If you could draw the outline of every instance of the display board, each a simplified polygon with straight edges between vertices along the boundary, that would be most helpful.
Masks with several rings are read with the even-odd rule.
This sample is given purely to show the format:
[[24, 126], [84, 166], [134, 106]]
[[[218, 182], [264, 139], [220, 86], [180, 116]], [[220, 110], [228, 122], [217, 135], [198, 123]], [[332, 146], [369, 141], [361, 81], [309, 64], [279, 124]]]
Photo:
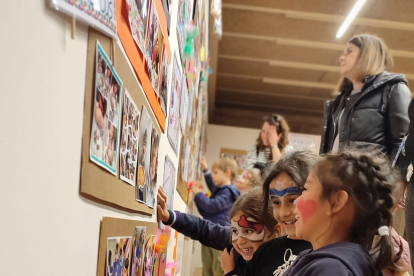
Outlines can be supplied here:
[[[152, 235], [157, 235], [157, 223], [153, 222], [147, 222], [132, 220], [114, 218], [108, 217], [103, 217], [101, 224], [101, 228], [99, 242], [98, 264], [97, 271], [97, 275], [105, 275], [106, 270], [107, 256], [107, 244], [108, 238], [113, 237], [133, 237], [135, 232], [136, 227], [146, 227], [145, 242], [146, 243]], [[129, 249], [132, 250], [132, 247]]]
[[[151, 214], [155, 213], [154, 209], [150, 208], [146, 205], [136, 201], [135, 192], [135, 188], [120, 179], [118, 170], [116, 176], [109, 173], [97, 165], [90, 161], [90, 147], [92, 116], [94, 104], [93, 105], [95, 77], [95, 67], [96, 45], [98, 41], [106, 53], [110, 53], [116, 58], [112, 62], [123, 82], [124, 90], [127, 89], [132, 98], [139, 107], [144, 106], [147, 110], [151, 109], [140, 86], [123, 53], [117, 44], [113, 45], [111, 39], [95, 30], [90, 27], [87, 55], [85, 90], [84, 119], [83, 124], [82, 147], [81, 178], [81, 194], [89, 198], [104, 202], [115, 207], [125, 209], [129, 211]], [[149, 115], [154, 123], [154, 127], [159, 135], [160, 130], [153, 113], [149, 111]], [[123, 100], [124, 91], [121, 92], [121, 99]], [[116, 158], [119, 158], [117, 153]]]
[[[147, 69], [148, 67], [144, 56], [139, 47], [135, 42], [129, 25], [128, 10], [126, 1], [116, 0], [116, 12], [118, 35], [122, 43], [124, 49], [143, 88], [143, 91], [148, 100], [162, 131], [165, 132], [166, 115], [163, 113], [160, 102], [158, 98], [158, 92], [154, 90], [149, 77]], [[168, 35], [167, 22], [162, 5], [161, 0], [154, 0], [152, 2], [155, 6], [163, 36], [163, 41], [169, 61], [171, 65], [171, 53]], [[154, 8], [151, 4], [151, 9], [155, 9]]]

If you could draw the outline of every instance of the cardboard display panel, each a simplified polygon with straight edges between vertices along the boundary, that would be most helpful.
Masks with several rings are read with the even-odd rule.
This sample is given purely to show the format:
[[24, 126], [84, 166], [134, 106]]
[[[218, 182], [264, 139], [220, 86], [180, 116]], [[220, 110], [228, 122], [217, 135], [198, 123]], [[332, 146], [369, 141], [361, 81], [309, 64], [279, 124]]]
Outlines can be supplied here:
[[120, 95], [123, 102], [125, 87], [137, 105], [140, 110], [143, 104], [147, 109], [157, 132], [160, 133], [160, 129], [143, 92], [127, 60], [118, 45], [106, 36], [91, 28], [90, 27], [87, 55], [84, 112], [82, 143], [81, 172], [81, 184], [80, 191], [83, 196], [90, 197], [111, 206], [129, 211], [143, 213], [152, 215], [156, 211], [144, 204], [137, 202], [135, 198], [135, 188], [119, 179], [119, 166], [117, 176], [112, 175], [106, 171], [90, 161], [90, 146], [94, 91], [95, 77], [95, 64], [96, 42], [98, 41], [111, 58], [116, 70], [123, 82], [124, 86], [123, 90]]
[[113, 218], [109, 217], [103, 217], [101, 224], [101, 229], [99, 243], [98, 263], [97, 272], [97, 276], [105, 275], [106, 264], [106, 260], [107, 238], [111, 237], [134, 236], [136, 226], [146, 226], [145, 245], [151, 235], [157, 235], [157, 223], [153, 222], [146, 222], [133, 220]]
[[[144, 93], [147, 98], [163, 132], [165, 131], [166, 116], [164, 114], [158, 101], [156, 93], [153, 88], [147, 72], [145, 59], [135, 42], [131, 33], [128, 21], [128, 17], [125, 0], [117, 0], [116, 12], [118, 35], [128, 57], [144, 89]], [[167, 50], [168, 59], [170, 65], [172, 60], [168, 36], [167, 23], [161, 0], [155, 0], [154, 3], [158, 12], [158, 16], [163, 34], [164, 34], [164, 43]]]

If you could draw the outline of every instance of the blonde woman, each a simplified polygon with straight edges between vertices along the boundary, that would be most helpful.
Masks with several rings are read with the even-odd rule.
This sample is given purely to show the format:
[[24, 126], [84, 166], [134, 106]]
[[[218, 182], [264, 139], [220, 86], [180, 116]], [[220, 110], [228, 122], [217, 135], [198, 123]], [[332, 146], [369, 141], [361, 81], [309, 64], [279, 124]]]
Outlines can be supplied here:
[[321, 143], [321, 153], [338, 152], [345, 148], [374, 149], [382, 151], [391, 158], [395, 156], [401, 141], [408, 127], [409, 122], [407, 109], [411, 98], [411, 94], [404, 75], [389, 73], [393, 65], [393, 60], [386, 45], [380, 38], [370, 35], [357, 35], [348, 42], [344, 52], [340, 59], [340, 71], [344, 78], [340, 95], [325, 104], [324, 125]]

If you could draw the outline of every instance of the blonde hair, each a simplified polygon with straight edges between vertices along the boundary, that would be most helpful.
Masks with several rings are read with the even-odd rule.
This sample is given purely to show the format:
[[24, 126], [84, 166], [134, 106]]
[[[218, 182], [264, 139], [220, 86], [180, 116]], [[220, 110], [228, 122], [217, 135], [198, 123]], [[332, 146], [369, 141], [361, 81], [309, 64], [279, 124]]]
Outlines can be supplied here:
[[362, 35], [357, 35], [347, 42], [349, 42], [356, 46], [360, 49], [358, 60], [353, 69], [355, 76], [356, 80], [361, 81], [368, 76], [375, 76], [379, 74], [384, 71], [389, 71], [393, 66], [393, 60], [390, 53], [388, 48], [382, 39], [378, 37], [371, 35], [364, 34]]
[[218, 169], [224, 172], [225, 172], [228, 170], [230, 170], [231, 174], [231, 180], [233, 180], [238, 174], [238, 166], [235, 160], [229, 157], [223, 157], [213, 163], [212, 168], [213, 169]]

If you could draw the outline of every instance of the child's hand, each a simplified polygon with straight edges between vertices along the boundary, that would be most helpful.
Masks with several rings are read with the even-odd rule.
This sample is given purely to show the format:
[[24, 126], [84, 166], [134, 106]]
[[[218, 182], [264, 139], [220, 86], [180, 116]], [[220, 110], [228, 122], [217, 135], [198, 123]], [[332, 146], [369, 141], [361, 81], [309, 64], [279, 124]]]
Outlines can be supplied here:
[[228, 249], [224, 249], [224, 250], [221, 257], [221, 264], [225, 274], [226, 274], [234, 270], [235, 268], [235, 263], [233, 251], [234, 249], [233, 247], [230, 252], [230, 255], [227, 250]]
[[163, 221], [166, 222], [169, 220], [170, 215], [166, 204], [167, 200], [167, 196], [165, 192], [162, 187], [159, 187], [158, 189], [157, 200], [158, 201], [157, 208], [157, 213], [158, 219]]
[[194, 183], [191, 187], [191, 189], [194, 195], [195, 195], [201, 192], [201, 191], [197, 183]]
[[208, 166], [206, 160], [204, 156], [202, 156], [200, 160], [200, 163], [202, 170], [207, 170], [208, 168]]

